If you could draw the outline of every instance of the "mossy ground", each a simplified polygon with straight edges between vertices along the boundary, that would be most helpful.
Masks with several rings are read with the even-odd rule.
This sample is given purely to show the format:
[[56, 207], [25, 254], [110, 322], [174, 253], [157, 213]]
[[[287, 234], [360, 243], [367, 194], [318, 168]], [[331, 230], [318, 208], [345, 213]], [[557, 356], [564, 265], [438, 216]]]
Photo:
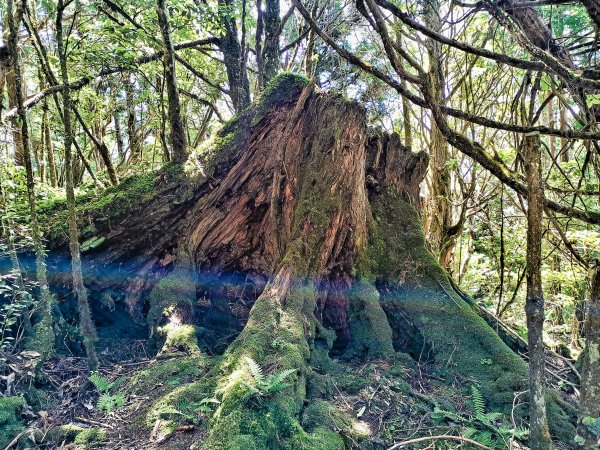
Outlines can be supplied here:
[[2, 448], [6, 447], [13, 438], [24, 429], [24, 426], [20, 419], [20, 410], [25, 404], [24, 398], [20, 396], [13, 396], [11, 397], [0, 397], [0, 447]]

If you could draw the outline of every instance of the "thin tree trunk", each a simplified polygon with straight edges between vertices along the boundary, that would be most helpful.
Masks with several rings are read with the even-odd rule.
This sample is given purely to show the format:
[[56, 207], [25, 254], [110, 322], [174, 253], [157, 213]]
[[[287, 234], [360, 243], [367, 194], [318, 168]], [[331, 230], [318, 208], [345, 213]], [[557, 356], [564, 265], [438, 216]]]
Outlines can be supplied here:
[[113, 119], [115, 131], [115, 136], [119, 158], [119, 165], [125, 161], [125, 155], [126, 151], [122, 133], [121, 124], [120, 119], [121, 121], [120, 111], [115, 111], [113, 115]]
[[171, 161], [171, 158], [167, 143], [166, 130], [166, 117], [164, 105], [164, 93], [165, 77], [157, 77], [157, 86], [160, 86], [160, 126], [159, 135], [161, 146], [163, 153], [163, 160], [167, 161]]
[[129, 151], [129, 159], [135, 161], [140, 155], [140, 148], [137, 137], [136, 114], [133, 93], [134, 87], [130, 79], [127, 79], [125, 92], [126, 96], [127, 120], [127, 131]]
[[68, 215], [69, 239], [71, 255], [73, 286], [74, 292], [78, 302], [80, 330], [87, 355], [88, 364], [91, 371], [97, 370], [98, 362], [94, 346], [96, 331], [91, 316], [86, 289], [83, 282], [78, 235], [75, 201], [72, 154], [71, 148], [73, 140], [71, 121], [71, 104], [68, 71], [67, 67], [66, 52], [64, 47], [62, 19], [65, 6], [63, 0], [59, 0], [58, 4], [56, 21], [57, 47], [59, 56], [61, 77], [63, 84], [63, 120], [65, 135], [65, 181]]
[[[450, 199], [450, 172], [448, 166], [449, 155], [447, 142], [434, 121], [431, 126], [430, 141], [430, 166], [431, 184], [428, 237], [433, 246], [434, 253], [436, 253], [442, 266], [448, 269], [450, 265], [453, 247], [452, 242], [448, 237], [448, 231], [451, 226], [452, 214]], [[444, 104], [444, 90], [445, 83], [441, 55], [441, 45], [432, 39], [428, 39], [427, 44], [429, 59], [429, 74], [433, 90], [439, 104]], [[434, 30], [441, 31], [440, 4], [438, 0], [427, 0], [425, 8], [426, 23]]]
[[226, 33], [220, 38], [219, 47], [222, 51], [227, 74], [231, 99], [236, 112], [240, 112], [250, 104], [250, 96], [249, 83], [241, 46], [238, 36], [237, 27], [234, 16], [225, 12], [233, 8], [233, 4], [231, 0], [218, 0], [219, 7], [223, 12], [221, 15], [221, 21]]
[[[115, 185], [118, 184], [118, 179], [114, 165], [109, 151], [101, 136], [102, 133], [98, 132], [97, 136], [87, 127], [77, 108], [73, 107], [73, 110], [84, 131], [92, 141], [93, 147], [100, 156], [103, 163], [107, 170], [111, 184]], [[99, 168], [102, 164], [98, 164]], [[96, 137], [100, 135], [100, 138]]]
[[590, 271], [590, 295], [586, 310], [584, 324], [586, 347], [584, 353], [581, 374], [581, 386], [578, 435], [584, 439], [582, 448], [586, 450], [600, 449], [600, 436], [592, 432], [593, 425], [597, 429], [600, 424], [600, 266], [596, 265]]
[[22, 139], [23, 151], [23, 161], [26, 171], [27, 194], [30, 217], [31, 232], [36, 256], [36, 276], [39, 284], [41, 305], [40, 312], [41, 319], [35, 331], [36, 350], [40, 352], [41, 357], [36, 369], [37, 373], [54, 349], [54, 336], [52, 318], [53, 301], [48, 286], [46, 271], [45, 253], [42, 242], [36, 211], [35, 187], [29, 141], [29, 134], [26, 113], [23, 103], [22, 81], [17, 47], [18, 35], [17, 25], [20, 21], [15, 21], [14, 12], [14, 0], [7, 0], [7, 17], [9, 33], [8, 46], [14, 74], [15, 99], [17, 107], [17, 115], [20, 126], [20, 135]]
[[[552, 98], [548, 103], [547, 109], [548, 119], [548, 126], [553, 129], [555, 125], [554, 116], [554, 108], [553, 104], [554, 102]], [[550, 154], [553, 159], [556, 159], [556, 140], [555, 136], [549, 136], [549, 144]], [[552, 95], [550, 92], [548, 95]]]
[[[21, 128], [19, 124], [18, 114], [15, 116], [11, 117], [9, 121], [11, 125], [13, 142], [14, 144], [14, 154], [15, 164], [19, 166], [23, 166], [25, 162], [23, 139], [21, 132]], [[17, 67], [11, 66], [6, 75], [6, 82], [9, 104], [9, 109], [18, 108], [18, 103], [16, 89], [16, 76]]]
[[185, 133], [177, 84], [173, 44], [171, 38], [167, 12], [164, 0], [157, 0], [157, 10], [158, 20], [161, 31], [163, 43], [165, 79], [168, 99], [168, 117], [171, 130], [171, 142], [172, 146], [171, 157], [172, 161], [179, 163], [184, 162], [187, 158], [189, 154]]
[[55, 161], [54, 154], [54, 150], [49, 122], [49, 109], [48, 105], [46, 101], [44, 101], [43, 106], [43, 118], [42, 122], [43, 134], [44, 147], [46, 148], [46, 154], [48, 162], [48, 178], [52, 187], [57, 187], [57, 174]]
[[544, 196], [541, 171], [541, 147], [539, 135], [525, 137], [523, 145], [528, 187], [527, 232], [527, 289], [526, 308], [529, 354], [529, 384], [530, 432], [530, 446], [532, 450], [550, 450], [551, 442], [546, 413], [545, 388], [545, 352], [543, 340], [544, 314], [544, 300], [542, 291], [541, 262], [543, 200]]
[[258, 88], [257, 91], [260, 92], [264, 86], [264, 74], [265, 66], [264, 68], [263, 47], [262, 43], [264, 31], [264, 12], [262, 9], [262, 0], [256, 0], [257, 20], [256, 25], [255, 42], [255, 46], [257, 70], [257, 84]]
[[[8, 43], [7, 46], [9, 55], [7, 64], [3, 64], [3, 72], [8, 98], [9, 109], [18, 108], [19, 102], [18, 95], [24, 96], [22, 92], [19, 95], [16, 90], [23, 91], [22, 85], [17, 88], [16, 83], [22, 83], [22, 80], [16, 80], [21, 77], [20, 70], [22, 68], [15, 66], [20, 63], [17, 53], [10, 54], [18, 51], [16, 41], [13, 50]], [[9, 122], [11, 126], [14, 149], [14, 158], [16, 166], [21, 166], [25, 165], [23, 141], [18, 115], [10, 118]], [[10, 34], [11, 23], [17, 27], [21, 20], [21, 14], [19, 10], [15, 11], [13, 6], [12, 10], [15, 16], [9, 18], [8, 11], [5, 17], [7, 28]]]
[[[305, 73], [308, 78], [312, 78], [315, 74], [315, 67], [314, 54], [315, 42], [316, 36], [314, 31], [311, 27], [307, 39], [307, 45], [306, 52], [304, 58], [304, 63]], [[315, 15], [318, 3], [315, 2], [312, 12], [313, 17]], [[298, 47], [297, 45], [296, 50], [297, 52]]]
[[264, 14], [265, 30], [264, 57], [264, 84], [276, 76], [280, 69], [281, 63], [280, 59], [279, 44], [281, 29], [280, 6], [279, 0], [266, 0], [266, 6]]
[[[561, 145], [561, 156], [560, 161], [564, 162], [568, 162], [570, 158], [569, 157], [569, 144], [568, 139], [561, 137], [560, 141]], [[567, 110], [565, 106], [560, 102], [560, 127], [561, 131], [567, 131], [567, 113], [566, 115]]]

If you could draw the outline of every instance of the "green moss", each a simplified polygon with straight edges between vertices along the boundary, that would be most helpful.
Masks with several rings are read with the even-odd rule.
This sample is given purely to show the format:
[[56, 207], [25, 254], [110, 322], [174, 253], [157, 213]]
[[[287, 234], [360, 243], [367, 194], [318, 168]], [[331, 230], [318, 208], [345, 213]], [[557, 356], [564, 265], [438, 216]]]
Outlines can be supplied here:
[[55, 337], [50, 318], [45, 315], [43, 315], [41, 320], [33, 326], [33, 335], [26, 343], [25, 349], [38, 352], [42, 355], [48, 357], [52, 356], [54, 352]]
[[196, 355], [200, 354], [200, 350], [198, 345], [196, 333], [196, 327], [189, 325], [180, 325], [171, 323], [159, 328], [159, 332], [166, 334], [166, 339], [161, 350], [161, 353], [167, 353], [173, 351], [183, 351], [189, 354]]
[[[349, 447], [358, 443], [366, 443], [370, 435], [370, 433], [368, 425], [356, 418], [353, 411], [343, 410], [327, 401], [319, 400], [314, 400], [304, 409], [302, 417], [302, 422], [304, 429], [312, 433], [317, 434], [327, 431], [330, 433], [335, 432], [339, 437], [344, 436], [348, 441]], [[326, 435], [331, 441], [328, 440], [329, 445], [338, 445], [338, 439], [332, 439], [331, 433]], [[330, 448], [337, 448], [333, 446]]]
[[[117, 185], [101, 190], [95, 190], [76, 196], [76, 208], [80, 222], [87, 225], [80, 230], [81, 238], [85, 240], [81, 251], [85, 251], [100, 246], [104, 239], [100, 236], [94, 236], [98, 231], [118, 222], [125, 214], [137, 208], [142, 204], [152, 198], [158, 181], [166, 179], [173, 181], [182, 179], [182, 166], [174, 164], [169, 164], [158, 171], [146, 174], [135, 175], [125, 178]], [[40, 223], [50, 242], [54, 245], [64, 244], [68, 238], [66, 202], [65, 198], [54, 198], [49, 200], [38, 202], [37, 210]]]
[[146, 393], [157, 386], [161, 384], [168, 386], [176, 387], [199, 377], [206, 371], [207, 361], [206, 357], [201, 355], [194, 356], [182, 356], [175, 358], [164, 360], [156, 360], [147, 368], [141, 371], [135, 373], [127, 384], [131, 389], [132, 393], [137, 394]]
[[[482, 390], [492, 409], [506, 411], [512, 404], [514, 392], [526, 385], [527, 365], [504, 344], [493, 330], [455, 293], [449, 282], [446, 274], [426, 247], [424, 234], [417, 211], [401, 198], [390, 192], [386, 192], [372, 204], [375, 221], [371, 225], [370, 245], [360, 256], [358, 267], [359, 276], [387, 285], [381, 300], [391, 322], [396, 324], [395, 333], [401, 332], [407, 316], [431, 348], [438, 364], [439, 375], [452, 379], [453, 375], [474, 379], [481, 384]], [[422, 348], [409, 348], [417, 358]], [[494, 361], [492, 365], [483, 365], [488, 360]]]
[[160, 419], [160, 426], [158, 430], [162, 435], [167, 435], [173, 432], [179, 424], [193, 422], [198, 420], [197, 410], [203, 402], [212, 397], [214, 386], [212, 379], [200, 379], [200, 380], [177, 387], [153, 403], [145, 416], [145, 428], [152, 429]]
[[25, 428], [20, 420], [20, 410], [25, 404], [24, 398], [20, 396], [13, 396], [11, 397], [0, 397], [0, 448], [6, 447], [12, 440], [16, 436]]
[[189, 159], [186, 168], [186, 172], [205, 180], [212, 175], [219, 162], [224, 161], [245, 145], [251, 129], [259, 123], [271, 109], [292, 101], [297, 98], [301, 91], [309, 82], [304, 76], [287, 73], [283, 73], [271, 80], [258, 100], [243, 111], [233, 117], [210, 139], [203, 144]]
[[351, 419], [345, 414], [340, 411], [333, 405], [330, 402], [316, 399], [316, 400], [310, 402], [308, 406], [304, 409], [302, 416], [302, 424], [305, 430], [311, 432], [321, 427], [332, 430], [341, 430], [349, 428], [351, 424]]
[[165, 317], [170, 316], [170, 322], [175, 325], [186, 321], [186, 317], [181, 317], [182, 314], [189, 315], [193, 309], [193, 304], [196, 298], [196, 274], [191, 268], [189, 256], [181, 249], [178, 251], [176, 267], [158, 282], [152, 290], [149, 297], [150, 308], [147, 314], [146, 320], [148, 324], [152, 329], [156, 329], [161, 323]]
[[373, 284], [367, 283], [355, 283], [349, 293], [349, 319], [352, 338], [345, 353], [345, 357], [388, 358], [395, 354], [392, 341], [392, 331], [384, 311], [381, 307], [379, 299], [379, 293]]
[[563, 401], [556, 392], [549, 390], [546, 393], [547, 413], [548, 423], [553, 439], [568, 443], [573, 442], [576, 432], [575, 424], [577, 419], [577, 410], [572, 406]]
[[96, 428], [92, 428], [90, 429], [86, 429], [78, 433], [74, 441], [75, 444], [80, 446], [85, 449], [86, 448], [92, 448], [95, 444], [100, 443], [106, 440], [106, 433], [104, 430]]
[[[404, 343], [415, 358], [433, 356], [438, 377], [453, 381], [457, 377], [474, 380], [480, 387], [490, 410], [510, 413], [515, 392], [527, 389], [527, 364], [506, 346], [495, 332], [486, 323], [453, 289], [447, 275], [430, 252], [426, 248], [424, 234], [417, 211], [400, 197], [387, 191], [371, 203], [374, 219], [370, 226], [369, 246], [361, 253], [357, 267], [357, 274], [360, 278], [373, 281], [383, 285], [381, 302], [393, 327], [396, 341]], [[567, 435], [565, 428], [572, 429], [571, 420], [555, 399], [548, 402], [548, 413], [557, 419], [551, 421], [551, 431], [558, 435]]]
[[347, 372], [336, 376], [334, 382], [338, 389], [341, 391], [351, 395], [357, 394], [359, 392], [363, 389], [370, 385], [371, 381], [367, 378], [363, 376], [358, 376], [353, 373]]
[[46, 446], [59, 446], [63, 443], [68, 443], [73, 442], [80, 433], [87, 431], [87, 429], [71, 424], [66, 424], [53, 427], [48, 430], [34, 429], [31, 437], [32, 443], [39, 445], [43, 443]]
[[[310, 439], [302, 429], [297, 419], [306, 397], [306, 375], [308, 371], [307, 362], [310, 356], [310, 347], [314, 334], [314, 318], [310, 319], [314, 310], [316, 290], [313, 283], [308, 283], [295, 279], [289, 288], [280, 293], [281, 280], [275, 279], [271, 287], [267, 287], [254, 305], [246, 327], [223, 356], [219, 369], [216, 394], [221, 403], [213, 417], [205, 445], [207, 449], [235, 448], [239, 439], [249, 440], [252, 435], [252, 448], [283, 448], [294, 440]], [[288, 369], [298, 369], [287, 381], [289, 387], [262, 398], [248, 397], [248, 384], [254, 382], [246, 357], [250, 357], [269, 372], [278, 372]], [[283, 309], [281, 301], [286, 302]]]
[[318, 398], [327, 398], [335, 393], [334, 388], [333, 378], [329, 373], [324, 374], [318, 373], [314, 371], [310, 371], [307, 375], [307, 398], [311, 399]]
[[342, 437], [339, 433], [323, 428], [317, 428], [308, 436], [308, 447], [304, 447], [314, 450], [344, 450], [346, 446]]
[[269, 81], [255, 106], [256, 112], [254, 123], [256, 123], [265, 116], [267, 112], [273, 108], [286, 104], [296, 99], [300, 93], [308, 84], [309, 80], [305, 76], [291, 73], [281, 73]]

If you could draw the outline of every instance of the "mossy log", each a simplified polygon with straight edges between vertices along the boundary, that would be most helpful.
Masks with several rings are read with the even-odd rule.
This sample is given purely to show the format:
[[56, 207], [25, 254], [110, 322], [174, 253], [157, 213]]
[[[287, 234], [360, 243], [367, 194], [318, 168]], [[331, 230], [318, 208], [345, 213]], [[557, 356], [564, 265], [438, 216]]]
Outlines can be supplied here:
[[[83, 256], [87, 284], [98, 298], [109, 296], [125, 306], [133, 322], [145, 323], [154, 331], [173, 323], [193, 326], [195, 330], [167, 341], [169, 347], [198, 350], [186, 340], [197, 338], [201, 348], [220, 354], [207, 375], [170, 393], [152, 409], [152, 422], [159, 417], [161, 408], [182, 399], [214, 398], [219, 402], [208, 423], [204, 449], [344, 448], [344, 443], [334, 426], [313, 424], [305, 430], [301, 418], [326, 390], [316, 386], [332, 365], [330, 357], [359, 359], [392, 358], [396, 352], [407, 352], [416, 360], [435, 362], [441, 377], [479, 385], [491, 409], [510, 412], [515, 392], [526, 390], [527, 364], [507, 347], [483, 319], [454, 290], [446, 274], [426, 248], [419, 213], [419, 187], [428, 164], [425, 152], [414, 154], [403, 147], [398, 136], [368, 129], [364, 107], [335, 93], [321, 91], [300, 77], [285, 74], [274, 79], [261, 100], [227, 124], [214, 140], [190, 157], [186, 167], [170, 166], [143, 179], [153, 188], [143, 189], [141, 198], [124, 201], [127, 190], [120, 190], [118, 209], [103, 199], [101, 217], [88, 204], [85, 222], [91, 225], [81, 238], [91, 242]], [[570, 439], [573, 434], [572, 416], [550, 401], [552, 429], [560, 439]], [[279, 391], [256, 390], [256, 364], [269, 374], [293, 371]]]

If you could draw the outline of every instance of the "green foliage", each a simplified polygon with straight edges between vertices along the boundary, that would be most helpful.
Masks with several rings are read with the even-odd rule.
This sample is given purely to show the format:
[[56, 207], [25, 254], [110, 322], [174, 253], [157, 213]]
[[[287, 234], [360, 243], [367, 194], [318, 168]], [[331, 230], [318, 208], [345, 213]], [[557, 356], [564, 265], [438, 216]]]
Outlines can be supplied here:
[[600, 438], [600, 418], [595, 418], [587, 416], [589, 417], [583, 417], [582, 422], [586, 427], [589, 431], [591, 433]]
[[19, 419], [21, 409], [25, 404], [24, 398], [20, 396], [14, 396], [10, 397], [0, 397], [0, 448], [4, 448], [24, 427]]
[[167, 380], [167, 386], [174, 387], [183, 384], [187, 381], [199, 378], [204, 371], [206, 363], [205, 357], [198, 355], [192, 356], [182, 356], [175, 358], [164, 360], [158, 360], [152, 363], [149, 367], [134, 374], [127, 383], [133, 393], [141, 394]]
[[449, 411], [436, 407], [432, 416], [435, 419], [440, 420], [445, 419], [462, 425], [464, 437], [472, 439], [486, 446], [500, 450], [506, 449], [511, 439], [522, 439], [526, 437], [528, 433], [527, 429], [513, 428], [507, 423], [503, 414], [498, 412], [487, 412], [485, 401], [481, 392], [475, 385], [471, 385], [471, 401], [469, 405], [470, 410], [468, 414]]
[[90, 444], [98, 443], [106, 440], [106, 433], [104, 430], [96, 428], [92, 428], [90, 429], [86, 429], [78, 433], [75, 438], [74, 443], [85, 448], [92, 446]]
[[100, 396], [97, 403], [97, 411], [109, 413], [116, 409], [122, 408], [126, 403], [125, 395], [121, 392], [111, 393], [111, 391], [120, 387], [124, 381], [124, 378], [118, 378], [112, 382], [102, 376], [97, 372], [93, 372], [88, 378], [100, 393]]
[[[28, 314], [30, 306], [34, 303], [32, 292], [35, 285], [28, 282], [27, 286], [20, 287], [18, 284], [9, 283], [10, 280], [20, 276], [12, 272], [6, 275], [0, 275], [0, 299], [4, 296], [4, 302], [0, 308], [0, 352], [5, 351], [15, 342], [14, 332], [15, 326], [19, 324], [19, 319], [24, 313]], [[3, 252], [0, 248], [0, 258]]]
[[[296, 98], [308, 83], [308, 79], [302, 75], [290, 73], [281, 73], [269, 81], [256, 105], [256, 116], [259, 120], [267, 113], [269, 109], [282, 105]], [[257, 120], [255, 117], [254, 121], [256, 124]]]
[[297, 369], [289, 369], [266, 376], [264, 374], [262, 369], [259, 364], [249, 357], [245, 357], [245, 360], [249, 367], [252, 378], [252, 382], [246, 382], [242, 383], [250, 390], [244, 395], [245, 399], [256, 397], [267, 397], [290, 386], [290, 384], [284, 381], [297, 372]]

